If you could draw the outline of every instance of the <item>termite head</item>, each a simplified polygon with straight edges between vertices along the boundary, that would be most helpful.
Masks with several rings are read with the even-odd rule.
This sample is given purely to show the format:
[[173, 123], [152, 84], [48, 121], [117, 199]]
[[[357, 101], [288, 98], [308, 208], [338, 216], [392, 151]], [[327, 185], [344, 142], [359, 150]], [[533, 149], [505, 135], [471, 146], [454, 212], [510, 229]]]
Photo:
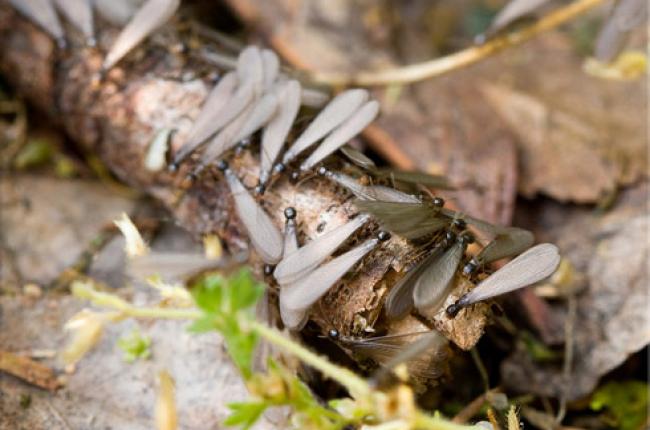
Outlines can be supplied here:
[[263, 272], [265, 276], [270, 276], [272, 275], [274, 270], [274, 266], [269, 264], [265, 264], [263, 268]]
[[456, 303], [449, 305], [446, 310], [446, 312], [449, 318], [455, 318], [462, 308], [461, 306]]
[[254, 190], [255, 194], [259, 195], [263, 195], [266, 190], [266, 188], [264, 184], [258, 183], [259, 184], [255, 186]]
[[328, 172], [328, 170], [323, 166], [322, 166], [317, 169], [317, 171], [318, 175], [322, 176], [326, 176]]
[[286, 169], [286, 165], [280, 161], [273, 166], [273, 171], [276, 173], [281, 173], [285, 171]]
[[286, 207], [284, 211], [284, 215], [287, 220], [292, 220], [296, 218], [297, 214], [297, 212], [295, 208], [293, 207]]
[[300, 176], [301, 172], [297, 170], [293, 171], [292, 171], [290, 175], [290, 182], [294, 184], [297, 183], [300, 178]]
[[444, 245], [447, 246], [451, 244], [456, 241], [456, 234], [452, 231], [449, 230], [445, 232], [445, 236], [443, 240], [444, 241]]
[[389, 232], [382, 230], [383, 231], [379, 231], [377, 235], [377, 239], [381, 242], [384, 242], [390, 239], [391, 235]]
[[445, 201], [443, 198], [439, 197], [434, 197], [432, 201], [433, 206], [440, 208], [444, 207]]
[[478, 269], [479, 265], [478, 261], [474, 258], [473, 258], [465, 264], [462, 270], [463, 275], [468, 276], [468, 277], [473, 275]]
[[228, 171], [229, 166], [228, 162], [224, 160], [219, 160], [216, 164], [217, 169], [218, 169], [223, 172], [225, 172], [227, 169]]
[[328, 331], [328, 335], [331, 340], [338, 340], [340, 336], [340, 334], [338, 330], [334, 328], [333, 328]]
[[452, 222], [452, 226], [458, 230], [459, 231], [460, 231], [464, 230], [467, 226], [467, 224], [465, 220], [461, 218], [455, 218]]
[[460, 243], [464, 246], [466, 246], [474, 242], [475, 240], [474, 236], [470, 233], [469, 232], [465, 232], [458, 239]]

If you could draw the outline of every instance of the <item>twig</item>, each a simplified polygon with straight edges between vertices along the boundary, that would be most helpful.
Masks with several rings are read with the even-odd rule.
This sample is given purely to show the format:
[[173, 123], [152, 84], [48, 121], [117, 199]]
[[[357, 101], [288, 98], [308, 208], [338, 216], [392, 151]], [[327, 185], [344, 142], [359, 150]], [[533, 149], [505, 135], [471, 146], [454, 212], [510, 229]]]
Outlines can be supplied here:
[[562, 378], [563, 380], [563, 388], [559, 403], [560, 403], [558, 412], [556, 418], [556, 423], [560, 425], [566, 414], [566, 407], [573, 361], [574, 349], [574, 329], [577, 310], [577, 300], [574, 294], [568, 296], [568, 313], [565, 324], [565, 347]]
[[351, 74], [346, 73], [314, 72], [310, 76], [313, 83], [341, 86], [357, 85], [362, 86], [373, 86], [411, 83], [435, 77], [477, 62], [506, 49], [523, 43], [544, 32], [557, 27], [573, 19], [602, 4], [606, 0], [576, 0], [576, 1], [549, 14], [535, 23], [521, 30], [495, 38], [482, 45], [471, 47], [451, 55], [420, 63], [398, 68], [381, 71], [364, 71]]

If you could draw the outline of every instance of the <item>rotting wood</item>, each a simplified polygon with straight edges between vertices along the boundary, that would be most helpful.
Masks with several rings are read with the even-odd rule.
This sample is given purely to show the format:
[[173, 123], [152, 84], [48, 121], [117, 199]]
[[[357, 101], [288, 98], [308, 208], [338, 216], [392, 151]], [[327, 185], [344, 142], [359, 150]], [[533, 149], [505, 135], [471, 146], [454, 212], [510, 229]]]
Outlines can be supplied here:
[[[225, 183], [214, 169], [189, 186], [185, 177], [190, 168], [186, 164], [177, 173], [161, 172], [154, 174], [143, 168], [143, 161], [148, 145], [159, 130], [166, 127], [175, 128], [171, 144], [176, 150], [184, 142], [209, 88], [208, 76], [217, 70], [196, 61], [195, 56], [182, 54], [183, 36], [172, 24], [165, 27], [160, 34], [165, 44], [150, 43], [134, 51], [102, 80], [97, 79], [104, 55], [97, 49], [86, 48], [73, 40], [68, 51], [58, 51], [53, 41], [31, 24], [25, 21], [4, 2], [0, 0], [0, 65], [2, 73], [19, 94], [50, 115], [84, 150], [98, 154], [115, 174], [126, 183], [151, 195], [167, 207], [179, 223], [197, 236], [215, 231], [231, 251], [246, 247], [245, 233], [238, 221]], [[401, 271], [414, 248], [396, 236], [364, 262], [359, 271], [348, 277], [317, 306], [320, 314], [329, 316], [327, 322], [344, 334], [349, 334], [360, 318], [375, 321], [384, 294], [396, 280], [395, 272]], [[282, 224], [284, 207], [293, 206], [297, 209], [301, 241], [309, 240], [319, 231], [341, 224], [355, 212], [346, 195], [321, 178], [314, 177], [294, 187], [284, 177], [273, 183], [264, 197], [265, 208], [278, 225]], [[442, 311], [430, 318], [436, 328], [463, 349], [470, 349], [482, 335], [487, 305], [478, 305], [454, 320], [447, 319]], [[231, 161], [231, 165], [247, 186], [254, 187], [259, 169], [257, 156], [247, 151]], [[99, 30], [98, 45], [104, 50], [116, 33], [111, 29]], [[249, 263], [261, 274], [261, 261], [253, 254]], [[448, 304], [468, 288], [464, 282], [448, 300]]]

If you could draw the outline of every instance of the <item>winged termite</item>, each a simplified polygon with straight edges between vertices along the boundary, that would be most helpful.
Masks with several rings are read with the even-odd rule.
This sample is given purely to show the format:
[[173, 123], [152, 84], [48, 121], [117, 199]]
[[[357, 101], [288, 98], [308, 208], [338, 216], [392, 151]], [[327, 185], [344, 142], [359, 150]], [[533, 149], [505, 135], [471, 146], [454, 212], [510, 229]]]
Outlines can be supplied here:
[[283, 239], [282, 235], [269, 216], [259, 204], [255, 200], [230, 168], [229, 169], [228, 163], [222, 160], [216, 165], [224, 174], [234, 200], [237, 213], [242, 223], [248, 234], [253, 246], [264, 262], [268, 264], [275, 264], [281, 260], [283, 248]]
[[238, 84], [237, 74], [234, 72], [229, 72], [221, 78], [209, 94], [190, 132], [186, 143], [180, 149], [175, 156], [172, 165], [173, 167], [177, 167], [180, 162], [192, 152], [202, 143], [219, 130], [214, 127], [214, 118], [218, 116], [222, 109], [226, 108]]
[[245, 138], [247, 138], [266, 124], [267, 124], [276, 112], [280, 101], [277, 95], [277, 92], [272, 91], [261, 97], [254, 105], [249, 115], [237, 134], [233, 138], [233, 142], [238, 142]]
[[169, 20], [174, 15], [180, 4], [180, 0], [148, 0], [135, 14], [118, 36], [108, 53], [102, 67], [105, 71], [111, 68], [143, 40]]
[[284, 144], [294, 122], [300, 107], [301, 87], [297, 81], [293, 80], [284, 83], [278, 93], [278, 98], [281, 100], [277, 114], [271, 120], [265, 128], [262, 135], [261, 150], [260, 176], [259, 183], [264, 187], [270, 178], [273, 165], [279, 154]]
[[300, 167], [301, 171], [310, 170], [328, 156], [333, 153], [366, 128], [377, 116], [379, 112], [379, 103], [373, 100], [366, 103], [362, 106], [351, 116], [328, 135], [312, 154], [304, 161]]
[[276, 80], [279, 74], [280, 63], [277, 55], [272, 51], [264, 48], [261, 52], [264, 73], [263, 78], [263, 84], [265, 89], [269, 89], [273, 84]]
[[297, 215], [297, 211], [292, 207], [288, 207], [284, 210], [285, 222], [284, 234], [283, 247], [283, 258], [286, 258], [290, 255], [294, 253], [298, 250], [299, 246], [297, 238], [297, 227], [295, 219]]
[[386, 316], [391, 319], [400, 319], [407, 315], [414, 307], [414, 299], [413, 294], [414, 288], [418, 280], [428, 267], [442, 255], [445, 250], [456, 238], [454, 234], [449, 232], [443, 241], [436, 246], [428, 255], [412, 267], [391, 289], [386, 299], [384, 306]]
[[440, 211], [444, 204], [444, 200], [440, 198], [434, 198], [434, 200], [415, 203], [405, 202], [367, 201], [359, 199], [354, 201], [355, 206], [364, 212], [370, 213], [378, 219], [381, 223], [382, 227], [394, 233], [409, 239], [413, 239], [425, 236], [441, 230], [450, 224], [453, 219], [441, 214]]
[[[370, 359], [383, 368], [390, 370], [403, 362], [407, 367], [409, 375], [421, 379], [434, 379], [440, 376], [441, 372], [439, 365], [443, 354], [446, 354], [444, 338], [437, 333], [431, 331], [427, 331], [363, 338], [359, 338], [341, 335], [336, 329], [331, 329], [328, 336], [338, 344], [347, 349], [354, 355]], [[381, 379], [385, 373], [380, 373], [374, 380]]]
[[[389, 239], [391, 235], [382, 231], [374, 238], [369, 240], [321, 265], [293, 283], [280, 289], [280, 307], [282, 319], [286, 326], [292, 329], [301, 312], [306, 312], [317, 301], [344, 275], [367, 254], [371, 251], [381, 242]], [[304, 247], [292, 255], [299, 254]]]
[[296, 252], [284, 257], [276, 267], [274, 274], [275, 278], [280, 285], [287, 285], [295, 283], [311, 272], [321, 263], [326, 259], [339, 247], [358, 229], [368, 221], [370, 216], [363, 214], [348, 222], [327, 232], [303, 246]]
[[449, 316], [454, 317], [462, 309], [472, 304], [492, 298], [531, 285], [548, 277], [556, 270], [560, 262], [559, 249], [554, 244], [545, 243], [534, 246], [511, 261], [482, 281], [472, 290], [463, 296], [455, 303], [449, 306], [446, 311]]
[[342, 92], [331, 100], [316, 117], [305, 130], [285, 153], [282, 160], [283, 165], [288, 164], [302, 152], [309, 147], [325, 136], [338, 126], [351, 117], [368, 98], [368, 91], [361, 89], [353, 89]]
[[413, 288], [413, 297], [416, 308], [421, 312], [430, 312], [434, 311], [443, 304], [453, 286], [453, 279], [464, 254], [464, 252], [468, 244], [473, 242], [474, 238], [470, 233], [463, 233], [457, 239], [442, 255], [431, 262], [418, 278]]
[[24, 16], [47, 32], [51, 37], [55, 39], [60, 48], [66, 45], [65, 35], [53, 4], [51, 0], [10, 0], [11, 5]]
[[67, 19], [72, 24], [83, 34], [86, 39], [88, 45], [93, 46], [95, 45], [94, 31], [94, 25], [91, 0], [55, 0], [56, 6]]
[[339, 172], [333, 172], [322, 166], [318, 169], [318, 174], [324, 176], [347, 189], [360, 200], [411, 203], [420, 203], [419, 199], [413, 195], [407, 194], [395, 189], [379, 185], [369, 186], [362, 185], [355, 179], [349, 176]]
[[500, 259], [514, 256], [528, 249], [534, 242], [534, 235], [529, 231], [524, 229], [512, 227], [505, 228], [474, 257], [462, 268], [465, 275], [472, 275], [476, 270], [485, 265]]

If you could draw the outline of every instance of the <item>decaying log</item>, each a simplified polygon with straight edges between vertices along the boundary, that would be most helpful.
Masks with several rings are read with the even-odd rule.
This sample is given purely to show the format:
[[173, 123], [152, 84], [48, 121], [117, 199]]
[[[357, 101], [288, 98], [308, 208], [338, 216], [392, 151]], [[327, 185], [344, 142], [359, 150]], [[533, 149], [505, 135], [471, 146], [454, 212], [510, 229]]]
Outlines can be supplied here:
[[[188, 54], [187, 34], [178, 23], [165, 26], [158, 35], [164, 43], [149, 43], [137, 49], [102, 79], [98, 74], [106, 49], [116, 34], [116, 29], [100, 29], [98, 48], [88, 48], [73, 39], [67, 51], [60, 51], [49, 37], [20, 16], [4, 1], [0, 1], [0, 67], [4, 76], [18, 92], [64, 128], [72, 139], [88, 151], [99, 154], [108, 167], [124, 182], [151, 195], [167, 207], [180, 224], [198, 236], [210, 232], [216, 232], [231, 251], [247, 247], [246, 236], [233, 211], [233, 204], [221, 175], [213, 169], [191, 184], [186, 178], [189, 167], [185, 166], [175, 173], [164, 171], [152, 174], [143, 167], [143, 158], [157, 130], [167, 127], [175, 128], [171, 144], [175, 150], [183, 143], [211, 85], [210, 77], [220, 71]], [[365, 260], [357, 272], [349, 276], [317, 305], [314, 318], [324, 331], [333, 326], [346, 335], [364, 322], [373, 323], [380, 313], [382, 298], [399, 276], [415, 248], [398, 237], [394, 237]], [[292, 205], [298, 210], [300, 238], [303, 243], [319, 232], [340, 224], [355, 212], [348, 195], [322, 178], [315, 177], [293, 186], [284, 177], [274, 182], [263, 198], [263, 205], [280, 227], [283, 222], [283, 208]], [[482, 335], [487, 306], [479, 305], [465, 311], [455, 320], [449, 320], [442, 311], [428, 319], [438, 330], [463, 349], [470, 349]], [[230, 163], [249, 187], [255, 185], [258, 168], [257, 153], [253, 149], [235, 157]], [[448, 304], [467, 288], [461, 281]], [[252, 254], [250, 264], [261, 273], [261, 262]], [[398, 330], [409, 330], [409, 320], [400, 322]]]

